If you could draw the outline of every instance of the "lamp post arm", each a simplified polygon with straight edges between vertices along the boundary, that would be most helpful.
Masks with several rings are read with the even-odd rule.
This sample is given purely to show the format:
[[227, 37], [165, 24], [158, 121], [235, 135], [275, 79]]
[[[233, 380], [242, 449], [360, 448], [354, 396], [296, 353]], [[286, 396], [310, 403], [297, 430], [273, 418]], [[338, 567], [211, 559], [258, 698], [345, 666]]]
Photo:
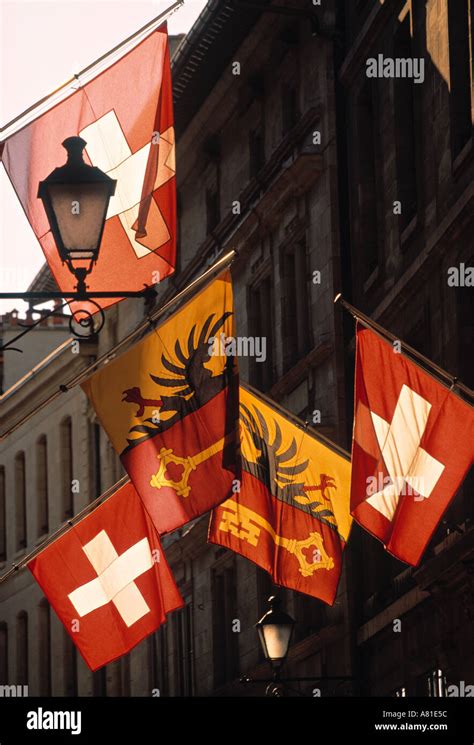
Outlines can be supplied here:
[[42, 323], [46, 319], [54, 315], [62, 310], [68, 303], [64, 302], [60, 307], [56, 307], [52, 309], [49, 313], [47, 313], [35, 322], [27, 325], [23, 324], [19, 324], [24, 330], [8, 341], [8, 343], [0, 346], [0, 352], [3, 352], [9, 349], [12, 351], [17, 351], [23, 354], [23, 350], [13, 347], [13, 344], [37, 326]]
[[27, 301], [30, 300], [42, 300], [46, 301], [56, 299], [75, 300], [86, 301], [91, 299], [104, 298], [135, 298], [146, 297], [156, 292], [150, 286], [138, 291], [117, 291], [101, 292], [103, 291], [80, 292], [40, 291], [19, 293], [15, 292], [11, 293], [0, 293], [0, 300], [15, 299]]
[[286, 678], [278, 677], [277, 679], [273, 678], [252, 678], [248, 675], [244, 675], [240, 679], [241, 684], [258, 683], [266, 683], [279, 682], [283, 683], [290, 682], [304, 682], [327, 681], [352, 681], [356, 679], [352, 676], [322, 676], [300, 677], [290, 677]]

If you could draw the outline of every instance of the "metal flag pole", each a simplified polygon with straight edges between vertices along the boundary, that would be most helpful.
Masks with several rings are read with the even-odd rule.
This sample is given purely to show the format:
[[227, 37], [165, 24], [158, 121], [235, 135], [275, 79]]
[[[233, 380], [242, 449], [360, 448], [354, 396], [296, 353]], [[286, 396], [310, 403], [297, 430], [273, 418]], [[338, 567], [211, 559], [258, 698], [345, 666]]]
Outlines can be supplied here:
[[0, 434], [0, 441], [6, 438], [40, 411], [59, 397], [90, 377], [97, 368], [115, 358], [116, 354], [132, 341], [141, 335], [152, 326], [176, 304], [183, 301], [195, 292], [197, 288], [202, 286], [209, 281], [218, 273], [231, 264], [237, 255], [236, 250], [231, 250], [219, 259], [210, 267], [174, 296], [162, 306], [153, 311], [133, 330], [117, 344], [86, 367], [79, 373], [62, 385], [53, 393], [6, 431]]
[[[372, 330], [384, 339], [393, 342], [399, 343], [401, 348], [412, 360], [416, 365], [418, 361], [422, 363], [422, 370], [426, 366], [441, 379], [440, 383], [451, 389], [456, 396], [458, 394], [454, 388], [456, 387], [472, 400], [474, 397], [474, 392], [454, 375], [446, 371], [424, 355], [388, 331], [368, 316], [356, 308], [344, 299], [340, 292], [334, 299], [334, 304], [338, 304], [346, 310], [358, 321], [363, 325]], [[449, 382], [449, 386], [445, 385]]]
[[24, 567], [34, 558], [55, 540], [68, 531], [83, 517], [100, 504], [112, 496], [123, 486], [130, 482], [129, 476], [124, 476], [117, 482], [97, 498], [87, 505], [76, 515], [63, 524], [48, 536], [29, 553], [25, 556], [17, 563], [13, 563], [12, 567], [0, 577], [0, 584], [7, 580], [11, 576]]
[[[0, 135], [3, 135], [2, 140], [5, 140], [17, 132], [36, 118], [47, 111], [48, 107], [40, 111], [33, 117], [25, 122], [21, 121], [30, 114], [38, 109], [50, 100], [52, 105], [58, 104], [62, 97], [52, 100], [51, 99], [63, 90], [64, 97], [66, 97], [66, 89], [90, 72], [111, 56], [136, 40], [139, 41], [140, 37], [151, 31], [184, 4], [185, 0], [177, 0], [164, 11], [114, 47], [89, 64], [78, 73], [74, 75], [55, 89], [31, 105], [0, 128]], [[19, 122], [22, 122], [10, 132], [9, 129]], [[124, 54], [129, 50], [124, 49]]]

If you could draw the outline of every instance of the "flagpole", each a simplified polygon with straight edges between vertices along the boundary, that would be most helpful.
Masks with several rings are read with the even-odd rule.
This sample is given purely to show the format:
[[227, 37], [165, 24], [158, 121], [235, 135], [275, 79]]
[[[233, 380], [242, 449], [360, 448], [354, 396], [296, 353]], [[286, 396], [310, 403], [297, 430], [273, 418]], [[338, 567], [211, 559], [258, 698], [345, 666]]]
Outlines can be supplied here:
[[226, 267], [230, 265], [237, 255], [237, 251], [231, 250], [217, 261], [182, 290], [175, 295], [161, 307], [152, 312], [131, 332], [117, 344], [86, 367], [79, 373], [64, 384], [60, 385], [58, 389], [27, 414], [14, 425], [0, 435], [0, 441], [6, 438], [40, 411], [59, 397], [90, 377], [99, 366], [115, 357], [116, 353], [138, 336], [155, 324], [166, 312], [178, 302], [184, 300], [199, 287], [212, 278]]
[[[439, 377], [450, 383], [450, 387], [456, 395], [455, 386], [472, 399], [474, 396], [474, 392], [454, 375], [446, 371], [424, 355], [406, 343], [401, 340], [348, 302], [343, 298], [340, 292], [334, 299], [334, 304], [342, 306], [346, 310], [358, 321], [368, 328], [374, 331], [380, 336], [386, 340], [399, 343], [402, 350], [412, 357], [421, 362], [435, 373]], [[444, 384], [446, 382], [440, 381]]]
[[70, 530], [81, 518], [112, 496], [123, 486], [130, 482], [129, 476], [124, 476], [117, 482], [92, 502], [87, 505], [80, 512], [58, 528], [46, 538], [28, 554], [17, 563], [13, 563], [12, 567], [5, 573], [0, 576], [0, 585], [11, 576], [24, 567], [56, 539]]
[[[185, 0], [177, 0], [171, 6], [157, 16], [121, 42], [89, 64], [78, 73], [74, 75], [62, 84], [27, 108], [8, 122], [7, 124], [0, 128], [0, 133], [4, 132], [50, 99], [62, 90], [66, 88], [83, 76], [110, 56], [122, 48], [147, 31], [151, 31], [159, 22], [164, 20], [176, 10], [184, 4]], [[18, 127], [12, 132], [8, 133], [6, 140], [27, 124]], [[47, 110], [38, 113], [38, 116], [46, 112]]]
[[270, 406], [275, 409], [284, 417], [292, 422], [297, 427], [334, 451], [346, 459], [350, 461], [351, 457], [350, 453], [336, 443], [331, 440], [304, 421], [294, 414], [249, 384], [241, 381], [240, 386], [262, 400]]

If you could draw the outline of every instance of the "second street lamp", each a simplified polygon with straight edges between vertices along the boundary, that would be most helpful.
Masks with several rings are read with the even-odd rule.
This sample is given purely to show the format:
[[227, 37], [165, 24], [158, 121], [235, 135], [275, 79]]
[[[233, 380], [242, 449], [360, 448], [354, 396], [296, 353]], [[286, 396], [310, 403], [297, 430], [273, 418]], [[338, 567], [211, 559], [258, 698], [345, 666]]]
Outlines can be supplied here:
[[[295, 624], [295, 620], [280, 608], [280, 599], [275, 596], [271, 596], [268, 601], [270, 604], [270, 608], [257, 623], [256, 627], [265, 658], [272, 667], [273, 675], [272, 679], [262, 678], [252, 678], [248, 675], [241, 676], [240, 682], [245, 685], [247, 684], [268, 683], [266, 690], [266, 695], [280, 697], [285, 695], [292, 690], [287, 684], [292, 683], [303, 683], [320, 681], [326, 683], [333, 680], [339, 685], [353, 680], [352, 676], [318, 676], [281, 678], [280, 671], [286, 660]], [[305, 695], [296, 690], [297, 695]]]
[[256, 625], [257, 630], [265, 657], [272, 667], [276, 676], [284, 663], [287, 656], [295, 623], [294, 619], [283, 611], [280, 607], [281, 600], [275, 596], [269, 597], [270, 609], [264, 615]]
[[84, 162], [83, 151], [87, 143], [81, 137], [69, 137], [62, 143], [68, 154], [68, 159], [65, 165], [57, 168], [39, 184], [38, 197], [42, 200], [60, 257], [77, 279], [77, 294], [86, 296], [85, 277], [89, 274], [98, 258], [109, 202], [115, 191], [116, 181], [99, 169]]

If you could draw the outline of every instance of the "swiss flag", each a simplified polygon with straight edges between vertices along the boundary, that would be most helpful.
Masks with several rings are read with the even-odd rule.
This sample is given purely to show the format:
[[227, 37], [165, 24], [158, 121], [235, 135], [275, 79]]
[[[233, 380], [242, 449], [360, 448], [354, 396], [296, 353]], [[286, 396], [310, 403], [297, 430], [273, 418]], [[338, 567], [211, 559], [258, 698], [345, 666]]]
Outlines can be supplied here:
[[161, 548], [158, 536], [133, 486], [128, 483], [106, 501], [41, 552], [28, 566], [60, 619], [91, 670], [95, 670], [125, 654], [163, 623], [167, 613], [182, 606], [183, 602]]
[[355, 413], [352, 451], [351, 512], [359, 524], [382, 541], [388, 551], [398, 558], [414, 566], [418, 563], [439, 521], [473, 462], [474, 434], [474, 419], [472, 407], [369, 329], [358, 326], [355, 391]]
[[[165, 23], [110, 67], [82, 86], [79, 79], [78, 88], [71, 95], [7, 139], [4, 144], [2, 161], [59, 287], [66, 292], [75, 288], [76, 280], [60, 259], [41, 200], [37, 196], [39, 183], [67, 159], [62, 143], [69, 136], [81, 136], [87, 143], [84, 155], [86, 161], [104, 171], [117, 182], [115, 194], [110, 201], [98, 260], [87, 279], [88, 291], [136, 291], [160, 281], [175, 270], [176, 213], [175, 151], [170, 63], [167, 28]], [[99, 304], [103, 307], [115, 303], [118, 299], [100, 299]]]

